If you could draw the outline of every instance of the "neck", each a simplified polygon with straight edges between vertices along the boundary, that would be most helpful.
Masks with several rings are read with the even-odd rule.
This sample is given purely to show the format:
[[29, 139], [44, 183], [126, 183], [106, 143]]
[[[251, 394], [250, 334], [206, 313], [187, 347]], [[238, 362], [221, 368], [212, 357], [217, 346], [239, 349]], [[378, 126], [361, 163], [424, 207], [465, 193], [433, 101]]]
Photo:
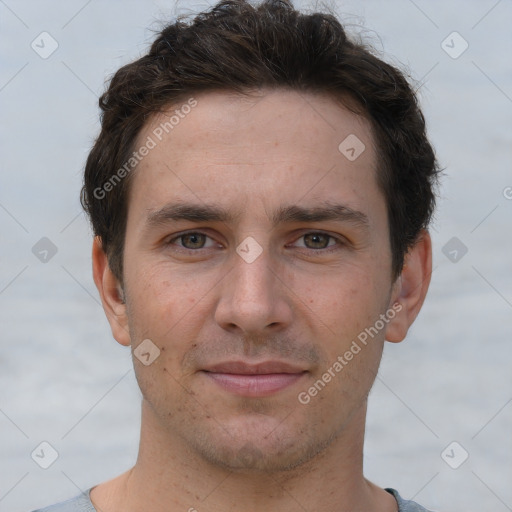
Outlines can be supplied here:
[[289, 512], [300, 510], [367, 510], [387, 512], [395, 512], [398, 508], [393, 497], [364, 478], [362, 464], [366, 403], [356, 412], [342, 431], [320, 454], [298, 467], [284, 472], [234, 471], [213, 465], [192, 450], [179, 438], [171, 436], [162, 426], [147, 403], [143, 400], [141, 438], [137, 462], [131, 470], [112, 481], [94, 488], [90, 497], [98, 510], [134, 512], [140, 510], [155, 512], [175, 510], [206, 512], [231, 512], [242, 509], [248, 512], [266, 512], [270, 510]]

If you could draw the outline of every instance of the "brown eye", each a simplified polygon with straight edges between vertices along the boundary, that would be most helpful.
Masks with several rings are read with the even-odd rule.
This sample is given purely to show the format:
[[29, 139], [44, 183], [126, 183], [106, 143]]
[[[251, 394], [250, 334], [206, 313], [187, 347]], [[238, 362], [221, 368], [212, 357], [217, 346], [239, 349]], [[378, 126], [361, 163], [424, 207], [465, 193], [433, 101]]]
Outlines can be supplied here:
[[180, 236], [180, 237], [176, 238], [181, 241], [182, 246], [187, 249], [200, 249], [204, 247], [206, 240], [206, 235], [199, 233], [189, 233]]
[[306, 247], [312, 249], [323, 249], [328, 247], [330, 239], [333, 239], [333, 237], [329, 235], [321, 233], [310, 233], [303, 236]]
[[197, 249], [201, 249], [206, 247], [206, 242], [209, 237], [203, 233], [197, 232], [189, 232], [175, 237], [168, 241], [168, 245], [177, 245], [182, 248], [192, 250]]

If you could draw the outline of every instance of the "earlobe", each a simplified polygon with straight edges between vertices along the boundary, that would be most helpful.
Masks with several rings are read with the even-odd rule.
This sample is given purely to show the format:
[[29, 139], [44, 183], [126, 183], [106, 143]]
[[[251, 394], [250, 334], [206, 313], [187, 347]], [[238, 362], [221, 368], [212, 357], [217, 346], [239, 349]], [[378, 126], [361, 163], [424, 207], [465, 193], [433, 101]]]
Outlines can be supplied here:
[[131, 343], [129, 333], [124, 292], [118, 280], [112, 272], [109, 265], [107, 256], [103, 250], [100, 237], [96, 236], [93, 242], [92, 254], [93, 274], [94, 281], [99, 292], [103, 307], [111, 328], [113, 336], [121, 345], [130, 346]]
[[386, 330], [386, 340], [392, 342], [401, 342], [405, 337], [410, 327], [416, 318], [424, 302], [430, 282], [432, 270], [432, 254], [431, 239], [428, 231], [422, 230], [416, 242], [406, 255], [403, 269], [401, 274], [395, 283], [393, 290], [390, 307], [396, 303], [400, 303], [401, 309], [389, 323]]

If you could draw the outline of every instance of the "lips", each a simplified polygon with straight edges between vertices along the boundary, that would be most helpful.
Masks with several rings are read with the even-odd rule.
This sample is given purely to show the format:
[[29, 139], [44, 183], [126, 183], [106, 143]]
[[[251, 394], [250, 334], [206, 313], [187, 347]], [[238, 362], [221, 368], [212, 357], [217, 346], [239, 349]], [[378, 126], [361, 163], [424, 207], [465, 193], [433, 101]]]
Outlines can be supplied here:
[[280, 361], [267, 361], [254, 364], [241, 361], [233, 361], [229, 362], [224, 362], [210, 366], [202, 371], [205, 375], [218, 386], [229, 392], [240, 395], [250, 397], [263, 397], [272, 395], [281, 391], [295, 383], [302, 378], [308, 372], [303, 367]]

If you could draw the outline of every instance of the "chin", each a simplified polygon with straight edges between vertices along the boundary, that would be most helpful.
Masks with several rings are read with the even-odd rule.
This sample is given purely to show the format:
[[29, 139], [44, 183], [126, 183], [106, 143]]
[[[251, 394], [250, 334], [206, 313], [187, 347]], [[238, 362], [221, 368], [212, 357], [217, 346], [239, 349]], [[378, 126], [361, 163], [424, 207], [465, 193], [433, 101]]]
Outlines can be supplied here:
[[[233, 472], [244, 472], [273, 473], [289, 471], [297, 468], [305, 464], [321, 453], [331, 442], [333, 438], [322, 439], [316, 438], [313, 431], [304, 434], [304, 430], [297, 427], [294, 432], [291, 428], [283, 429], [283, 421], [273, 418], [273, 422], [264, 421], [264, 425], [253, 421], [246, 423], [238, 421], [236, 425], [218, 425], [214, 431], [203, 432], [198, 435], [197, 431], [189, 441], [198, 455], [209, 463]], [[269, 423], [273, 423], [273, 429], [268, 429]]]

